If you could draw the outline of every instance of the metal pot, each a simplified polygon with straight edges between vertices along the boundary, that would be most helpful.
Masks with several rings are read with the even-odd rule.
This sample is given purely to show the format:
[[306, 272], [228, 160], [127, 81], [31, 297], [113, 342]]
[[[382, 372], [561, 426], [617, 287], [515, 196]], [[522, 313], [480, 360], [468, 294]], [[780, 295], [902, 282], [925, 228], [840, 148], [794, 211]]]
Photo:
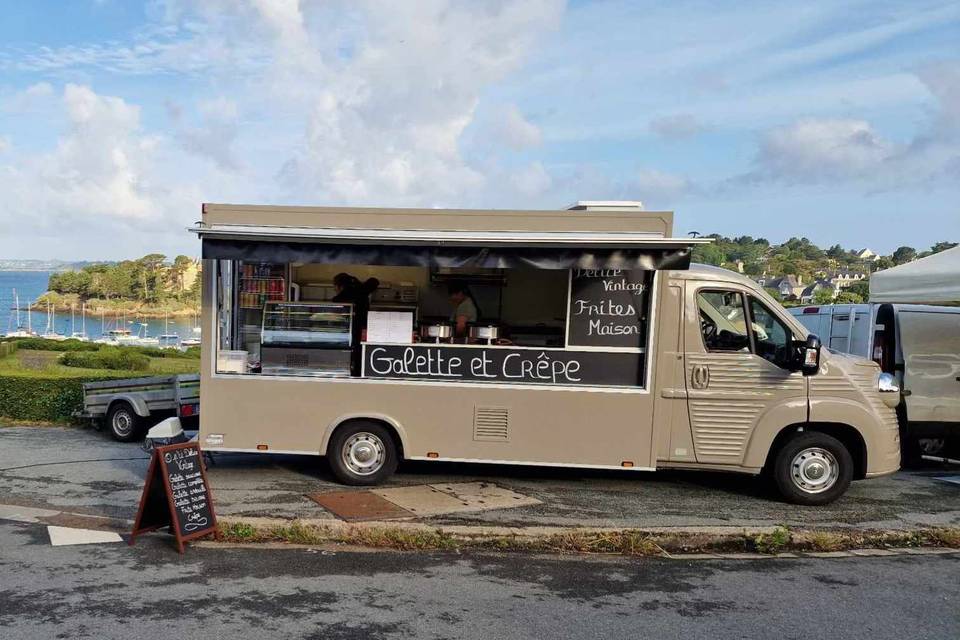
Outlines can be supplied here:
[[469, 331], [469, 335], [472, 340], [491, 344], [499, 338], [499, 327], [494, 325], [479, 325], [470, 327]]
[[425, 340], [434, 342], [449, 341], [453, 335], [453, 329], [452, 325], [445, 323], [436, 323], [434, 324], [426, 324], [421, 327], [421, 338]]

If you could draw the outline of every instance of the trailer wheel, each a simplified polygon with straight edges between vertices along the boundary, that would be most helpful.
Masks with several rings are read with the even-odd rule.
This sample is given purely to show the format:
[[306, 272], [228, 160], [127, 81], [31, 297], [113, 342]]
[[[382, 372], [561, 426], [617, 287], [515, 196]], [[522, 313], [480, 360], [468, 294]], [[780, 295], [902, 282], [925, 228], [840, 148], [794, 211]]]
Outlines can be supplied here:
[[829, 504], [845, 493], [853, 477], [853, 459], [846, 447], [837, 439], [827, 434], [809, 431], [797, 435], [785, 443], [777, 453], [774, 461], [773, 476], [780, 493], [787, 501], [797, 504], [814, 506]]
[[143, 421], [128, 402], [122, 401], [112, 405], [107, 415], [107, 423], [111, 436], [116, 440], [122, 442], [131, 442], [139, 439], [142, 434]]
[[380, 484], [394, 473], [398, 464], [397, 448], [392, 436], [384, 426], [373, 421], [355, 421], [338, 428], [331, 437], [326, 454], [331, 470], [336, 478], [344, 484], [358, 486], [367, 486]]

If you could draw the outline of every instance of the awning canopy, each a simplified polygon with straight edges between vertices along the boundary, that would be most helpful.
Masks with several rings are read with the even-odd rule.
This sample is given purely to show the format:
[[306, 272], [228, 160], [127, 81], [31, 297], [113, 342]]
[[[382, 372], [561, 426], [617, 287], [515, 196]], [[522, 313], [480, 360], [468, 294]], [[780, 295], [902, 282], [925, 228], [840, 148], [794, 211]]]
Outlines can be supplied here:
[[960, 302], [960, 246], [902, 265], [874, 273], [870, 278], [870, 302], [933, 304], [937, 303]]
[[563, 269], [574, 268], [597, 269], [685, 269], [689, 267], [691, 245], [708, 242], [710, 239], [665, 238], [656, 234], [631, 232], [587, 232], [479, 231], [400, 229], [305, 228], [232, 225], [213, 225], [193, 229], [202, 239], [202, 257], [206, 259], [223, 259], [253, 261], [381, 265], [450, 268], [518, 268]]

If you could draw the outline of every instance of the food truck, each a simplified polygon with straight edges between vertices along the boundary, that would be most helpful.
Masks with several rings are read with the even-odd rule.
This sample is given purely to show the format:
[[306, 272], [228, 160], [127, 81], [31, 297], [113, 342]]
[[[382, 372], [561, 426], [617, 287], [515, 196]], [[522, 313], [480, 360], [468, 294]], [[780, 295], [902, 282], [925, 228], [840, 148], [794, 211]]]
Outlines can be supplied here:
[[823, 504], [840, 497], [852, 480], [882, 476], [898, 470], [897, 385], [871, 361], [821, 351], [819, 341], [754, 282], [727, 270], [690, 264], [691, 246], [710, 240], [672, 237], [673, 213], [644, 211], [639, 203], [582, 202], [562, 211], [400, 209], [205, 204], [196, 231], [202, 242], [203, 273], [200, 443], [208, 451], [325, 455], [336, 478], [349, 485], [374, 485], [388, 479], [402, 459], [651, 471], [668, 467], [768, 474], [785, 498], [801, 504]]

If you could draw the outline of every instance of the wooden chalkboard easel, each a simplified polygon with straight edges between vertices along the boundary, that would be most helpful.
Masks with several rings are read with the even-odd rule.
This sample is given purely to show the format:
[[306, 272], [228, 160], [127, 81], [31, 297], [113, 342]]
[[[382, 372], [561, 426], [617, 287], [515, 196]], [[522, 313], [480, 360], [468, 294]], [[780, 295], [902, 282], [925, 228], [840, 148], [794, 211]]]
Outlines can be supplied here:
[[212, 497], [206, 477], [202, 453], [197, 442], [188, 442], [155, 448], [151, 457], [139, 508], [129, 542], [133, 546], [136, 536], [167, 526], [175, 537], [178, 550], [182, 555], [184, 551], [184, 542], [214, 533], [216, 539], [220, 538], [213, 506]]

